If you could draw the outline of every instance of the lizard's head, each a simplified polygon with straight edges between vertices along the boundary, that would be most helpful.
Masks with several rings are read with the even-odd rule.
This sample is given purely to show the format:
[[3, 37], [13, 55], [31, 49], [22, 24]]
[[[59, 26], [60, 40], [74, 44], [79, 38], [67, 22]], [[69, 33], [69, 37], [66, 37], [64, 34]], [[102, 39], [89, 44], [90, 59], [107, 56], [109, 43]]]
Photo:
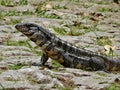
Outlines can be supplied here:
[[20, 23], [16, 25], [15, 28], [19, 31], [26, 35], [30, 35], [34, 33], [39, 31], [39, 27], [35, 24], [29, 23]]
[[21, 24], [17, 24], [15, 27], [17, 30], [21, 32], [25, 35], [31, 40], [37, 44], [37, 45], [41, 45], [41, 42], [45, 40], [46, 39], [46, 35], [43, 34], [45, 33], [41, 32], [43, 31], [39, 29], [43, 28], [35, 24], [29, 23], [20, 23]]

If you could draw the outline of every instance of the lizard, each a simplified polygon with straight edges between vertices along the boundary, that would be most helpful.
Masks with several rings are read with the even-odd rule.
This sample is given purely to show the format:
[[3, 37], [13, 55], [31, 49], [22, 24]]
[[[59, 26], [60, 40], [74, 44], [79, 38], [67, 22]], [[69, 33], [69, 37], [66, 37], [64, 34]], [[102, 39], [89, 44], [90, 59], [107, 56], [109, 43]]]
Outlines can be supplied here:
[[43, 53], [43, 54], [39, 63], [33, 63], [33, 65], [37, 66], [41, 66], [45, 65], [45, 64], [49, 58], [56, 60], [61, 64], [66, 67], [77, 68], [83, 68], [87, 70], [91, 69], [96, 71], [98, 70], [111, 71], [115, 70], [116, 71], [120, 71], [120, 60], [113, 60], [113, 59], [88, 50], [82, 49], [75, 46], [63, 40], [62, 40], [56, 36], [48, 30], [36, 24], [30, 23], [20, 23], [15, 26], [15, 27], [17, 30], [21, 32], [25, 35], [32, 41], [36, 43], [41, 49]]

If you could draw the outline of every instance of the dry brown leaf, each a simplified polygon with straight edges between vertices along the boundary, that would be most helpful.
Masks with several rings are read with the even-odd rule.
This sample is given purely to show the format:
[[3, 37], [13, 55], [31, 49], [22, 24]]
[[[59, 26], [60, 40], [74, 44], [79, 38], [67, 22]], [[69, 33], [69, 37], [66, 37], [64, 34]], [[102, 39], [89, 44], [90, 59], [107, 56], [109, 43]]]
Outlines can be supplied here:
[[50, 3], [47, 4], [41, 8], [44, 10], [49, 10], [53, 8], [52, 4]]
[[106, 54], [109, 54], [110, 52], [115, 50], [116, 48], [116, 46], [105, 45], [104, 48], [106, 52]]

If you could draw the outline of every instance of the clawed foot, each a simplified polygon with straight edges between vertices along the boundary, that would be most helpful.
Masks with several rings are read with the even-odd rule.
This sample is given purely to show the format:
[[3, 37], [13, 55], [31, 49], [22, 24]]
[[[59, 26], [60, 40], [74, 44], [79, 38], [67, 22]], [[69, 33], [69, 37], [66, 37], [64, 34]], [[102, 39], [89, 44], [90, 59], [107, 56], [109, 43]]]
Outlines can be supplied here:
[[50, 69], [54, 68], [53, 67], [49, 65], [43, 65], [40, 63], [35, 63], [35, 62], [30, 65], [35, 66], [37, 66], [46, 67]]

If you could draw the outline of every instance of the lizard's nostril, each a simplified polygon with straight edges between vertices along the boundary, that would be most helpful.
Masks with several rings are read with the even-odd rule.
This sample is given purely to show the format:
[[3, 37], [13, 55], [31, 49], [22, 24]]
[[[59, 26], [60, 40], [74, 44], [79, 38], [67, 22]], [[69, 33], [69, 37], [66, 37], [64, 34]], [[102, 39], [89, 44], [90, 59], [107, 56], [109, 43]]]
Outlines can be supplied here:
[[19, 24], [15, 25], [15, 28], [19, 30], [22, 25], [20, 22]]
[[14, 28], [19, 29], [21, 26], [21, 24], [18, 24], [14, 26], [16, 27]]
[[15, 25], [15, 28], [18, 29], [19, 25]]

